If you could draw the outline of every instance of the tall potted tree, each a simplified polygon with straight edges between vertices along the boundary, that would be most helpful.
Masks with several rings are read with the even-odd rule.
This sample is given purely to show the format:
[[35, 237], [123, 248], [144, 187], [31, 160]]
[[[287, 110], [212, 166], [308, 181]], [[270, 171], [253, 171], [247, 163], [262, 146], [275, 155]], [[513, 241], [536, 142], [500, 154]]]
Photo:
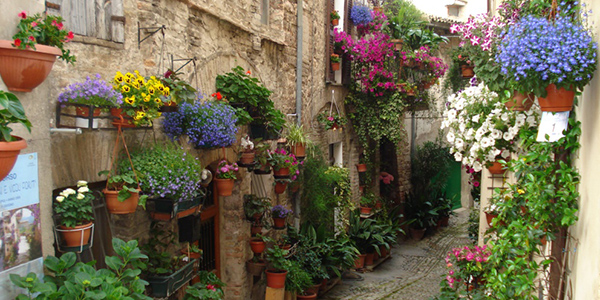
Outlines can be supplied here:
[[21, 150], [27, 147], [27, 143], [23, 138], [11, 135], [12, 129], [7, 125], [14, 123], [22, 124], [30, 132], [31, 125], [30, 121], [26, 117], [24, 109], [18, 98], [13, 94], [8, 92], [0, 91], [0, 174], [0, 181], [4, 179], [12, 169]]
[[42, 17], [39, 13], [29, 17], [24, 10], [18, 15], [21, 19], [17, 27], [18, 31], [13, 37], [13, 41], [0, 40], [0, 75], [10, 91], [29, 92], [45, 80], [52, 68], [57, 56], [67, 62], [74, 63], [76, 58], [70, 54], [70, 50], [64, 50], [64, 44], [72, 40], [74, 36], [72, 32], [64, 29], [63, 20], [60, 16], [49, 15]]

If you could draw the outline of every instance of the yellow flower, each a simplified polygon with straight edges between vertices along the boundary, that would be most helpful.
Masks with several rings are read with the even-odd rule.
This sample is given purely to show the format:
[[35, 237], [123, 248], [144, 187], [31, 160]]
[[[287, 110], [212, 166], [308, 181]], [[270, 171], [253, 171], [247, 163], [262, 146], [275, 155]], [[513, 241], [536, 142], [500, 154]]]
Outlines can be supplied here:
[[150, 78], [151, 80], [155, 81], [158, 79], [154, 76], [151, 76]]
[[137, 111], [137, 116], [143, 117], [146, 116], [146, 113], [142, 111]]
[[140, 76], [140, 74], [138, 70], [135, 70], [134, 73], [138, 76]]
[[124, 85], [121, 89], [121, 93], [126, 93], [130, 92], [130, 87], [128, 85]]
[[137, 115], [132, 118], [137, 121], [138, 121], [142, 118], [138, 115]]
[[134, 77], [134, 75], [129, 72], [125, 74], [126, 79], [127, 78], [131, 78], [130, 79]]
[[144, 85], [145, 81], [143, 77], [139, 76], [136, 78], [136, 82], [141, 85]]
[[152, 96], [148, 95], [143, 98], [144, 100], [144, 102], [149, 102], [151, 99], [151, 97]]
[[170, 91], [169, 87], [165, 87], [163, 93], [164, 96], [168, 96], [170, 95]]
[[523, 194], [526, 192], [522, 189], [517, 189], [517, 192], [522, 195]]
[[149, 88], [148, 86], [148, 91], [150, 95], [152, 95], [156, 92], [155, 91], [154, 87], [150, 86]]
[[161, 112], [157, 112], [157, 116], [159, 117], [163, 114]]
[[158, 105], [159, 103], [159, 106], [163, 104], [162, 100], [159, 98], [155, 98], [154, 102], [155, 101]]
[[115, 83], [122, 83], [124, 79], [123, 74], [121, 72], [117, 71], [115, 76], [114, 79]]
[[159, 83], [159, 84], [156, 85], [155, 88], [162, 92], [163, 92], [166, 87], [163, 85]]
[[125, 102], [131, 105], [133, 105], [135, 102], [135, 96], [130, 96], [132, 97], [127, 97], [125, 98]]
[[135, 89], [139, 89], [140, 88], [140, 84], [137, 82], [133, 82], [132, 85]]

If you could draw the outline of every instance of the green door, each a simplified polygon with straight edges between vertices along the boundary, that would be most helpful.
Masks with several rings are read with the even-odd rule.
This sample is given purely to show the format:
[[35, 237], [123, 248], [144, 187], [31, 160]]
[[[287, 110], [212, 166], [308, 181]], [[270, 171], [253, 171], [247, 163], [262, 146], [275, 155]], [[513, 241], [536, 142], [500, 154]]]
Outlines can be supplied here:
[[449, 175], [448, 180], [446, 186], [446, 192], [445, 190], [447, 196], [452, 199], [453, 209], [461, 208], [461, 173], [462, 171], [460, 162], [452, 161], [450, 167]]

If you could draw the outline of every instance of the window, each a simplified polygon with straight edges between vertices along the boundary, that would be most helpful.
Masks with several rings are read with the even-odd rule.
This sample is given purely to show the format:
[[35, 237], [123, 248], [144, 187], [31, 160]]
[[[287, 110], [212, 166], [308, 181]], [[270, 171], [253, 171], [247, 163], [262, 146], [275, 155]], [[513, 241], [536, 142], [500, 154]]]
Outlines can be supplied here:
[[45, 3], [49, 13], [61, 15], [65, 20], [65, 26], [78, 35], [96, 38], [121, 43], [124, 41], [124, 28], [125, 18], [123, 12], [123, 0], [49, 0]]

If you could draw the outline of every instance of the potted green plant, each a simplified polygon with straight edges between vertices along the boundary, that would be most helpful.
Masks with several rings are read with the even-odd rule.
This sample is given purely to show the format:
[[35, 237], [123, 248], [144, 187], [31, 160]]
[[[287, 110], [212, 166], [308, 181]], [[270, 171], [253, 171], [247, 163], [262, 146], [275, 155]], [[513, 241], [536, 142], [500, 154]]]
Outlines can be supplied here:
[[255, 161], [256, 163], [253, 170], [254, 174], [271, 174], [271, 166], [269, 162], [271, 145], [266, 142], [260, 142], [255, 145]]
[[339, 22], [340, 16], [337, 10], [333, 10], [330, 14], [330, 16], [331, 22], [333, 26], [338, 26]]
[[288, 251], [282, 249], [278, 247], [272, 247], [266, 250], [266, 258], [269, 263], [270, 268], [266, 269], [267, 281], [267, 286], [276, 289], [280, 289], [285, 287], [286, 277], [288, 273], [290, 266], [290, 262], [287, 257]]
[[346, 124], [347, 120], [345, 117], [340, 114], [335, 112], [331, 112], [323, 111], [317, 117], [318, 122], [319, 122], [324, 125], [324, 129], [326, 130], [330, 130], [330, 129], [334, 131], [338, 129], [342, 130], [343, 126]]
[[[591, 80], [596, 69], [597, 55], [597, 43], [593, 41], [591, 30], [585, 27], [582, 21], [577, 15], [566, 14], [562, 12], [552, 17], [529, 15], [522, 18], [514, 24], [509, 25], [507, 33], [500, 42], [496, 59], [500, 66], [501, 72], [515, 88], [519, 92], [525, 94], [533, 92], [538, 98], [542, 111], [571, 111], [575, 93], [582, 90]], [[558, 43], [554, 41], [568, 39], [570, 43]]]
[[274, 225], [272, 226], [276, 229], [285, 229], [285, 224], [287, 217], [293, 213], [293, 211], [289, 209], [288, 209], [282, 205], [275, 205], [271, 210], [271, 217], [272, 215]]
[[291, 168], [299, 164], [294, 154], [288, 153], [284, 148], [280, 148], [273, 151], [269, 150], [268, 153], [269, 156], [268, 161], [274, 170], [274, 174], [275, 178], [285, 179], [290, 177], [291, 172]]
[[338, 54], [333, 53], [333, 54], [330, 55], [330, 59], [331, 69], [333, 71], [338, 71], [340, 68], [340, 58]]
[[361, 196], [360, 203], [360, 208], [361, 214], [369, 215], [375, 205], [377, 200], [376, 196], [371, 192], [367, 192], [369, 193], [365, 193], [365, 195]]
[[303, 126], [296, 123], [289, 123], [286, 127], [287, 133], [285, 136], [287, 143], [291, 150], [291, 153], [295, 155], [295, 157], [299, 159], [303, 159], [306, 155], [306, 146], [308, 146], [310, 142], [308, 138], [307, 134], [304, 130]]
[[122, 95], [113, 89], [113, 87], [104, 81], [98, 73], [93, 80], [89, 75], [84, 82], [78, 82], [70, 85], [58, 96], [58, 102], [60, 106], [73, 105], [76, 109], [76, 126], [83, 128], [98, 128], [98, 120], [90, 117], [90, 110], [93, 117], [98, 117], [103, 110], [107, 112], [110, 107], [116, 107], [122, 103]]
[[110, 299], [130, 299], [153, 300], [144, 294], [148, 282], [140, 278], [142, 271], [146, 266], [144, 261], [148, 257], [141, 253], [136, 240], [125, 242], [117, 238], [112, 238], [112, 246], [116, 256], [106, 256], [105, 261], [109, 267], [104, 269], [96, 269], [88, 263], [78, 262], [75, 252], [66, 252], [58, 258], [53, 256], [46, 256], [43, 263], [45, 270], [43, 280], [32, 272], [23, 277], [17, 274], [10, 274], [10, 279], [14, 285], [26, 290], [27, 294], [19, 294], [15, 299], [77, 299], [83, 295], [87, 298]]
[[309, 273], [303, 269], [299, 262], [291, 260], [290, 262], [288, 271], [285, 282], [285, 290], [295, 295], [297, 299], [316, 299], [317, 294], [306, 292], [313, 284]]
[[253, 194], [244, 195], [244, 210], [246, 219], [250, 221], [254, 224], [260, 224], [264, 217], [266, 213], [270, 210], [271, 204], [271, 200], [266, 197], [259, 197]]
[[117, 71], [113, 79], [113, 87], [122, 94], [123, 98], [122, 104], [116, 108], [111, 108], [111, 113], [114, 117], [113, 126], [130, 127], [152, 125], [152, 121], [160, 116], [160, 108], [170, 101], [170, 88], [165, 86], [159, 79], [153, 76], [149, 78], [142, 77], [136, 69], [133, 74], [129, 72], [123, 74]]
[[[477, 299], [483, 297], [484, 275], [492, 267], [488, 259], [492, 254], [485, 244], [483, 247], [475, 246], [476, 247], [466, 246], [452, 249], [452, 251], [449, 251], [445, 259], [448, 267], [448, 274], [442, 285], [442, 292], [447, 292], [450, 298], [459, 297], [468, 293]], [[473, 289], [481, 289], [481, 291], [473, 291]]]
[[263, 253], [266, 247], [266, 240], [268, 240], [269, 239], [260, 235], [258, 235], [255, 237], [250, 239], [249, 243], [251, 247], [252, 252], [256, 255], [259, 255]]
[[224, 292], [222, 288], [227, 285], [219, 279], [216, 274], [206, 271], [201, 271], [197, 274], [201, 281], [186, 288], [186, 293], [183, 299], [186, 300], [202, 299], [209, 300], [217, 300], [224, 299]]
[[63, 18], [59, 16], [36, 14], [28, 17], [26, 12], [22, 11], [19, 15], [20, 19], [17, 33], [12, 37], [14, 41], [0, 40], [0, 75], [10, 91], [29, 92], [43, 82], [50, 72], [57, 56], [69, 63], [75, 63], [75, 56], [71, 55], [70, 50], [64, 49], [64, 44], [72, 40], [74, 36], [72, 32], [64, 29]]
[[133, 213], [136, 211], [138, 204], [144, 208], [146, 205], [147, 195], [140, 196], [141, 189], [139, 188], [139, 184], [133, 171], [123, 172], [123, 173], [111, 175], [109, 170], [105, 170], [98, 173], [99, 176], [103, 175], [107, 175], [107, 183], [106, 187], [102, 192], [105, 194], [106, 206], [109, 212], [113, 214], [128, 214]]
[[0, 91], [0, 164], [0, 181], [6, 177], [12, 169], [21, 150], [27, 147], [27, 143], [23, 138], [11, 135], [12, 128], [7, 125], [12, 124], [22, 124], [30, 133], [31, 129], [31, 124], [26, 115], [23, 106], [17, 97], [10, 92]]
[[216, 79], [216, 89], [220, 96], [228, 100], [230, 104], [236, 108], [237, 121], [236, 125], [250, 125], [251, 134], [252, 138], [273, 139], [277, 137], [285, 124], [285, 115], [279, 110], [275, 109], [274, 104], [269, 98], [272, 92], [268, 89], [256, 78], [251, 76], [251, 72], [244, 70], [241, 66], [237, 66], [230, 72], [223, 75], [218, 75]]
[[215, 182], [219, 196], [229, 196], [232, 194], [232, 190], [234, 185], [234, 180], [237, 179], [235, 172], [237, 172], [239, 168], [238, 169], [237, 163], [229, 164], [226, 160], [222, 160], [217, 167]]
[[376, 236], [378, 228], [375, 219], [369, 219], [361, 220], [359, 211], [356, 210], [351, 212], [349, 222], [350, 225], [348, 233], [349, 238], [353, 241], [356, 247], [360, 252], [360, 261], [357, 261], [356, 268], [363, 268], [363, 263], [367, 265], [366, 258], [369, 257], [371, 265], [373, 261], [373, 253], [378, 250], [376, 249], [378, 236]]
[[77, 190], [70, 188], [63, 190], [55, 199], [53, 203], [53, 211], [58, 217], [58, 224], [55, 229], [62, 238], [63, 246], [70, 247], [80, 247], [88, 244], [92, 231], [94, 218], [93, 203], [92, 203], [95, 198], [92, 192], [88, 187], [86, 181], [81, 180], [77, 182]]
[[125, 155], [119, 159], [118, 168], [118, 174], [131, 174], [132, 163], [138, 177], [142, 193], [148, 196], [148, 209], [151, 213], [152, 218], [156, 220], [169, 220], [175, 217], [181, 218], [199, 211], [205, 195], [203, 185], [210, 181], [209, 174], [202, 166], [199, 159], [189, 154], [183, 149], [172, 143], [159, 144], [131, 150], [131, 164]]

